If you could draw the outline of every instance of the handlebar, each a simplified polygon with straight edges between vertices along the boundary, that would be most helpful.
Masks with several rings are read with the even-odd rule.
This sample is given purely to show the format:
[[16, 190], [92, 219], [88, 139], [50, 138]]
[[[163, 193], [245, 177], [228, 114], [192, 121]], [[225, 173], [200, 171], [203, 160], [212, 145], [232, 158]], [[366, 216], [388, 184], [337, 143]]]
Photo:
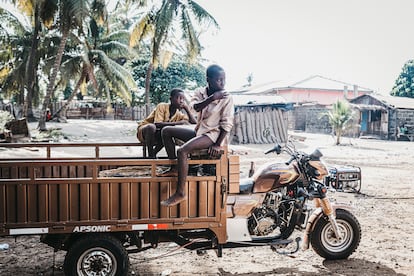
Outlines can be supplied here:
[[282, 153], [281, 152], [281, 147], [278, 143], [275, 147], [265, 152], [265, 154], [268, 154], [272, 152], [276, 152], [278, 154]]
[[289, 165], [296, 159], [295, 156], [291, 156], [291, 158], [286, 162], [284, 163], [287, 165]]

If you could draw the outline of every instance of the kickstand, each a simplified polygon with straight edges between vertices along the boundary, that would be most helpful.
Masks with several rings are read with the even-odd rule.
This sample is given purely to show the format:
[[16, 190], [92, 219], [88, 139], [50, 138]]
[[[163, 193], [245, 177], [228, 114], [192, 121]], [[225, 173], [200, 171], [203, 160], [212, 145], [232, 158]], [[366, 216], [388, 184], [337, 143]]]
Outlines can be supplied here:
[[296, 253], [299, 249], [299, 244], [301, 240], [300, 236], [295, 239], [296, 244], [296, 248], [290, 251], [281, 251], [280, 249], [282, 246], [285, 247], [289, 244], [277, 245], [271, 245], [271, 250], [275, 252], [282, 255], [288, 255]]

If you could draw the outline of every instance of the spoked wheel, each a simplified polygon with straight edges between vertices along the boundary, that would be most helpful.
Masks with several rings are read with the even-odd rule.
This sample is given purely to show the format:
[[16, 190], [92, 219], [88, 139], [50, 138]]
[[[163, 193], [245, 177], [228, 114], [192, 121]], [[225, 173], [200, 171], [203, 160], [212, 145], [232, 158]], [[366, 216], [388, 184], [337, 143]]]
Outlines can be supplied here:
[[126, 275], [129, 268], [129, 262], [127, 253], [120, 241], [109, 235], [99, 235], [97, 236], [88, 236], [76, 242], [69, 250], [65, 258], [64, 269], [66, 275], [80, 275], [84, 276], [99, 275], [109, 275], [113, 276], [118, 275]]
[[336, 209], [336, 219], [340, 234], [340, 238], [337, 238], [331, 225], [328, 218], [320, 218], [317, 222], [314, 229], [311, 234], [311, 243], [313, 248], [317, 254], [326, 259], [334, 260], [335, 259], [344, 259], [350, 256], [355, 251], [359, 244], [361, 236], [361, 228], [359, 222], [353, 214], [343, 209]]

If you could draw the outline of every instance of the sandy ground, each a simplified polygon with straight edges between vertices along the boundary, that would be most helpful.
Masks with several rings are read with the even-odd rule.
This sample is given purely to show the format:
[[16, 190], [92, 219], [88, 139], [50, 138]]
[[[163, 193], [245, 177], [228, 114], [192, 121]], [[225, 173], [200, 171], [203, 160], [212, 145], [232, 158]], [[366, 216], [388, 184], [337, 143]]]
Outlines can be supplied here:
[[[309, 152], [318, 147], [324, 155], [324, 159], [329, 165], [338, 164], [349, 164], [360, 166], [362, 171], [362, 188], [360, 194], [339, 192], [330, 193], [333, 200], [350, 204], [362, 227], [362, 240], [356, 252], [347, 260], [335, 261], [326, 261], [310, 249], [306, 251], [301, 250], [291, 255], [279, 255], [266, 246], [237, 249], [224, 249], [222, 258], [218, 258], [213, 250], [201, 256], [194, 252], [179, 248], [174, 244], [162, 244], [156, 249], [130, 255], [130, 275], [261, 275], [414, 275], [414, 190], [412, 178], [414, 143], [344, 138], [341, 146], [333, 146], [334, 140], [330, 135], [295, 133], [306, 138], [303, 142], [298, 143], [298, 147], [305, 152]], [[0, 238], [0, 244], [8, 243], [10, 249], [0, 251], [0, 275], [63, 275], [62, 266], [65, 252], [53, 252], [53, 249], [40, 243], [36, 237]], [[135, 133], [136, 123], [127, 121], [97, 121], [73, 120], [66, 124], [56, 123], [48, 123], [48, 127], [61, 128], [67, 139], [71, 141], [135, 141]], [[287, 160], [287, 156], [265, 156], [263, 151], [274, 145], [240, 145], [230, 147], [234, 152], [240, 154], [241, 168], [242, 175], [247, 175], [250, 161], [254, 161], [257, 167], [273, 158], [282, 161]], [[0, 149], [1, 157], [29, 154], [27, 150], [16, 150], [9, 152]], [[35, 124], [31, 124], [32, 135], [36, 135]]]

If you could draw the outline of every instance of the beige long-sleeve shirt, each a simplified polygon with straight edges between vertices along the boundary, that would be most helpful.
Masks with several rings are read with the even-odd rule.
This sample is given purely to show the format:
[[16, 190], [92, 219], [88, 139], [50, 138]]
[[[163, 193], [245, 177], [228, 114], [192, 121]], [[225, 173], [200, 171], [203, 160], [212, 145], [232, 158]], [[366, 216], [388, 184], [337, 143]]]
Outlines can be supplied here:
[[[229, 134], [233, 126], [234, 110], [233, 98], [230, 94], [228, 97], [218, 100], [213, 101], [207, 106], [203, 109], [197, 113], [197, 124], [195, 129], [197, 136], [201, 135], [205, 135], [211, 139], [214, 143], [218, 138], [220, 133], [220, 129], [224, 130]], [[191, 100], [191, 106], [208, 98], [207, 92], [207, 88], [201, 88], [196, 90]], [[228, 143], [228, 134], [222, 143], [223, 145]]]

